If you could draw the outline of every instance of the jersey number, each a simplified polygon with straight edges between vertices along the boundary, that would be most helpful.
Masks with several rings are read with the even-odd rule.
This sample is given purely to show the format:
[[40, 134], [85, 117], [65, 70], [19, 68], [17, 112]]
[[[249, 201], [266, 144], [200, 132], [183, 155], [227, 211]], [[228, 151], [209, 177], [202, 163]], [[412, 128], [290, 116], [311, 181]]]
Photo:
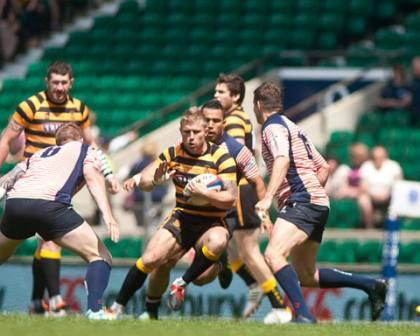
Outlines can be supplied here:
[[61, 147], [50, 147], [41, 154], [41, 157], [44, 158], [50, 157], [55, 155], [56, 154], [60, 151]]
[[299, 132], [298, 135], [298, 136], [302, 141], [304, 145], [307, 152], [308, 157], [309, 159], [313, 159], [312, 150], [309, 143], [308, 144], [308, 139], [306, 137], [303, 133]]

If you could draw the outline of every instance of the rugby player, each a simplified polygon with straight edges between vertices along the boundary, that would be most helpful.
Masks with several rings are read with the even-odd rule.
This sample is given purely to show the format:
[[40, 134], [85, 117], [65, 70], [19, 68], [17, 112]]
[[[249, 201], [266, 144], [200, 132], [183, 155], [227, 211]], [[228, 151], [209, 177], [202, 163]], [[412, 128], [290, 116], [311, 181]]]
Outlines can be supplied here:
[[[93, 145], [89, 116], [89, 109], [83, 102], [69, 95], [74, 81], [72, 69], [70, 65], [60, 61], [56, 61], [49, 66], [45, 80], [46, 89], [30, 97], [19, 104], [0, 140], [0, 166], [2, 165], [10, 150], [11, 143], [24, 132], [26, 138], [24, 155], [27, 159], [39, 150], [55, 144], [55, 133], [58, 127], [64, 123], [74, 122], [82, 128], [84, 141], [88, 144]], [[60, 248], [52, 242], [45, 242], [40, 239], [34, 258], [32, 267], [33, 271], [32, 311], [36, 313], [45, 313], [42, 301], [46, 286], [49, 296], [49, 314], [62, 315], [65, 311], [65, 304], [60, 294], [59, 272], [61, 252]], [[103, 166], [102, 171], [112, 193], [118, 192], [119, 186], [105, 157], [102, 156]]]
[[[276, 278], [290, 300], [296, 315], [296, 322], [315, 323], [316, 321], [305, 303], [300, 286], [326, 288], [349, 287], [363, 290], [368, 296], [371, 303], [373, 320], [378, 319], [384, 308], [387, 285], [383, 280], [377, 280], [329, 268], [316, 269], [316, 260], [329, 212], [329, 200], [324, 188], [329, 172], [328, 165], [302, 129], [283, 115], [281, 87], [273, 83], [265, 82], [254, 91], [254, 110], [258, 123], [262, 125], [262, 155], [266, 164], [270, 177], [265, 196], [255, 206], [256, 210], [267, 213], [275, 197], [279, 211], [265, 254], [265, 258]], [[290, 254], [291, 264], [287, 263]]]
[[13, 184], [13, 188], [9, 191], [4, 214], [0, 226], [0, 263], [5, 262], [13, 253], [18, 245], [24, 240], [36, 234], [40, 235], [45, 241], [53, 241], [60, 246], [67, 248], [79, 254], [85, 261], [89, 263], [86, 275], [87, 303], [88, 310], [86, 316], [90, 319], [114, 319], [114, 315], [102, 309], [102, 295], [108, 283], [112, 261], [111, 256], [105, 246], [92, 229], [71, 207], [71, 197], [86, 183], [103, 216], [104, 221], [112, 240], [117, 242], [119, 237], [119, 230], [118, 225], [113, 216], [106, 194], [104, 181], [100, 171], [102, 166], [101, 159], [96, 150], [83, 143], [82, 129], [74, 123], [65, 123], [56, 130], [56, 146], [48, 147], [36, 153], [18, 165], [8, 174], [14, 179], [18, 178]]
[[[176, 205], [149, 242], [143, 255], [129, 271], [123, 283], [112, 309], [115, 312], [120, 312], [137, 290], [142, 287], [149, 273], [160, 266], [166, 263], [174, 256], [183, 254], [191, 248], [195, 248], [196, 253], [193, 261], [182, 277], [176, 279], [170, 288], [170, 297], [168, 304], [171, 309], [179, 309], [182, 305], [187, 285], [195, 279], [217, 261], [226, 246], [229, 236], [226, 223], [224, 218], [228, 209], [232, 208], [236, 199], [237, 190], [236, 183], [236, 164], [226, 149], [217, 146], [206, 141], [207, 129], [207, 123], [202, 113], [186, 111], [181, 119], [180, 126], [182, 142], [163, 151], [157, 160], [145, 168], [141, 174], [136, 175], [130, 180], [131, 185], [136, 184], [144, 191], [151, 191], [156, 185], [172, 179], [176, 189]], [[219, 176], [223, 181], [224, 189], [220, 191], [208, 190], [203, 184], [191, 184], [191, 197], [185, 196], [183, 190], [190, 180], [203, 173], [211, 173]], [[191, 201], [193, 197], [200, 197], [208, 202], [204, 205], [198, 205]]]

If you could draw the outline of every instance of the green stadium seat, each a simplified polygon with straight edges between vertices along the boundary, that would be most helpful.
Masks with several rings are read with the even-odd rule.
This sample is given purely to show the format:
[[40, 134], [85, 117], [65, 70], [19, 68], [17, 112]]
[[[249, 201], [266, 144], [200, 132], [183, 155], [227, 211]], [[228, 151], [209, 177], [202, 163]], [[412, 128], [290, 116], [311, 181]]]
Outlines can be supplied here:
[[388, 21], [392, 20], [395, 16], [397, 12], [396, 4], [393, 0], [389, 0], [387, 1], [380, 1], [377, 5], [375, 11], [378, 18], [379, 19], [384, 21]]
[[348, 8], [348, 1], [327, 0], [323, 0], [325, 1], [322, 1], [322, 12], [326, 14], [328, 13], [329, 14], [336, 15], [339, 17], [344, 17], [347, 12]]
[[405, 25], [407, 32], [413, 31], [414, 32], [420, 32], [420, 15], [416, 14], [412, 14], [408, 16], [405, 22]]
[[361, 221], [361, 216], [359, 208], [356, 201], [352, 199], [344, 199], [336, 200], [332, 199], [331, 201], [330, 199], [331, 205], [330, 215], [328, 223], [328, 227], [334, 228], [345, 229], [353, 229], [358, 227]]
[[379, 30], [375, 35], [375, 47], [379, 49], [386, 50], [396, 50], [402, 47], [403, 39], [403, 35], [400, 33], [396, 31], [388, 30]]
[[29, 239], [28, 239], [21, 243], [16, 250], [15, 255], [20, 256], [28, 256], [33, 255], [36, 249], [38, 243], [37, 239], [33, 238]]
[[290, 38], [289, 43], [289, 47], [292, 49], [305, 50], [313, 48], [314, 44], [315, 32], [311, 30], [294, 30], [289, 33]]
[[353, 264], [356, 262], [356, 258], [357, 252], [360, 247], [359, 241], [355, 240], [346, 240], [341, 242], [341, 244], [337, 244], [338, 256], [338, 262], [343, 263], [349, 263]]
[[317, 28], [318, 24], [318, 19], [314, 13], [310, 13], [310, 14], [297, 14], [293, 21], [293, 25], [295, 30], [310, 31], [308, 30], [312, 31]]
[[318, 48], [324, 50], [332, 49], [336, 49], [337, 47], [337, 33], [333, 32], [324, 32], [319, 34], [317, 44]]
[[359, 0], [350, 0], [349, 7], [349, 12], [353, 15], [361, 17], [368, 17], [371, 13], [373, 8], [372, 5], [373, 4], [371, 1]]
[[318, 25], [321, 30], [323, 31], [334, 32], [338, 32], [341, 28], [343, 25], [344, 20], [343, 17], [338, 16], [335, 14], [325, 13], [320, 17]]
[[296, 3], [297, 8], [296, 9], [298, 13], [306, 13], [314, 15], [318, 13], [320, 10], [321, 9], [320, 2], [319, 0], [298, 0]]
[[372, 263], [380, 263], [382, 259], [382, 242], [373, 240], [369, 240], [360, 245], [360, 246], [357, 251], [356, 256], [356, 260], [357, 262], [374, 264]]
[[293, 23], [293, 17], [290, 16], [282, 12], [279, 12], [279, 13], [271, 15], [268, 19], [268, 29], [276, 30], [280, 30], [283, 31], [288, 29], [292, 27]]
[[349, 17], [346, 27], [347, 32], [353, 37], [358, 37], [362, 35], [366, 30], [366, 28], [367, 22], [365, 18], [358, 16], [354, 15], [356, 16], [353, 16]]
[[323, 241], [321, 245], [317, 256], [317, 260], [320, 262], [338, 262], [339, 260], [339, 256], [337, 252], [338, 247], [337, 246], [337, 242], [332, 240]]
[[294, 11], [295, 7], [294, 3], [289, 1], [271, 1], [271, 4], [270, 13], [275, 14], [281, 14], [288, 15], [292, 13]]
[[398, 262], [401, 263], [416, 263], [415, 257], [418, 252], [420, 248], [420, 243], [418, 242], [409, 242], [411, 243], [407, 243], [401, 244], [398, 258]]

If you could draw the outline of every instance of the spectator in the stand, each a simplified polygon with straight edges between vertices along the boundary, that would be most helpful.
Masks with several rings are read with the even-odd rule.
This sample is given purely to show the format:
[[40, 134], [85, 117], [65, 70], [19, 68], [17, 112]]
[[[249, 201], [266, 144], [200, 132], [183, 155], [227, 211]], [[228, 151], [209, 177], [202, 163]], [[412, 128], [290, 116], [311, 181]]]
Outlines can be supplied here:
[[337, 192], [337, 198], [352, 198], [357, 199], [360, 193], [360, 168], [363, 163], [369, 159], [369, 149], [365, 144], [361, 143], [355, 143], [351, 145], [350, 152], [350, 156], [351, 166], [344, 183], [341, 187]]
[[18, 17], [18, 8], [13, 0], [0, 0], [0, 63], [9, 61], [13, 58], [17, 51], [19, 41], [18, 36], [20, 28]]
[[329, 166], [329, 170], [330, 172], [328, 180], [325, 186], [326, 191], [328, 196], [333, 199], [340, 198], [340, 192], [343, 186], [347, 185], [347, 179], [350, 171], [350, 167], [346, 164], [341, 164], [337, 158], [333, 156], [327, 157], [327, 162]]
[[[160, 219], [162, 212], [162, 206], [157, 206], [161, 203], [167, 192], [167, 185], [162, 184], [156, 186], [151, 193], [151, 195], [147, 195], [138, 188], [135, 188], [132, 194], [128, 196], [125, 203], [125, 207], [132, 210], [136, 219], [137, 225], [144, 227], [151, 224], [146, 222], [148, 219], [146, 215], [149, 211], [150, 219]], [[133, 176], [137, 174], [157, 158], [157, 150], [155, 144], [152, 142], [146, 142], [142, 147], [141, 152], [142, 158], [133, 164], [129, 173], [129, 176]], [[150, 203], [147, 208], [147, 202], [145, 202], [145, 197], [151, 196], [151, 205]]]
[[395, 64], [393, 67], [393, 76], [382, 90], [378, 99], [377, 104], [378, 107], [384, 110], [397, 109], [405, 108], [409, 106], [411, 99], [411, 95], [407, 88], [405, 80], [406, 80], [405, 72], [403, 66], [400, 64]]
[[382, 224], [390, 203], [391, 193], [393, 185], [396, 181], [401, 180], [403, 175], [401, 167], [398, 162], [395, 161], [388, 158], [387, 150], [382, 146], [375, 146], [371, 152], [371, 159], [367, 161], [361, 166], [360, 171], [361, 183], [362, 191], [366, 193], [369, 197], [371, 202], [369, 203], [370, 207], [367, 208], [365, 220], [365, 224], [367, 228], [373, 228]]
[[420, 56], [416, 56], [412, 61], [412, 69], [413, 77], [411, 82], [409, 83], [408, 88], [411, 94], [411, 100], [409, 106], [411, 117], [411, 124], [414, 126], [419, 126], [420, 122]]
[[350, 156], [351, 166], [344, 183], [335, 193], [335, 198], [340, 199], [346, 198], [356, 200], [362, 215], [362, 220], [364, 224], [369, 217], [371, 206], [371, 202], [370, 198], [367, 193], [363, 190], [361, 186], [361, 182], [360, 169], [363, 163], [369, 159], [369, 149], [365, 144], [361, 143], [353, 143], [350, 149]]

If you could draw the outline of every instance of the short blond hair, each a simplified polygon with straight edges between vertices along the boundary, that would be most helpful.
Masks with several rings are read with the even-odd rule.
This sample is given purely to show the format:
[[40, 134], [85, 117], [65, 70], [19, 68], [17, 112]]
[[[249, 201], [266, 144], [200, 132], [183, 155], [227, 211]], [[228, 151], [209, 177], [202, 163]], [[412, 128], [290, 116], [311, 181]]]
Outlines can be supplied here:
[[200, 122], [205, 126], [207, 126], [207, 121], [201, 109], [195, 106], [191, 106], [188, 110], [184, 112], [181, 118], [180, 124], [181, 126], [186, 123]]
[[65, 123], [58, 127], [55, 134], [56, 142], [59, 146], [71, 141], [77, 141], [83, 138], [83, 134], [81, 129], [77, 124], [73, 122], [68, 122], [70, 123]]

